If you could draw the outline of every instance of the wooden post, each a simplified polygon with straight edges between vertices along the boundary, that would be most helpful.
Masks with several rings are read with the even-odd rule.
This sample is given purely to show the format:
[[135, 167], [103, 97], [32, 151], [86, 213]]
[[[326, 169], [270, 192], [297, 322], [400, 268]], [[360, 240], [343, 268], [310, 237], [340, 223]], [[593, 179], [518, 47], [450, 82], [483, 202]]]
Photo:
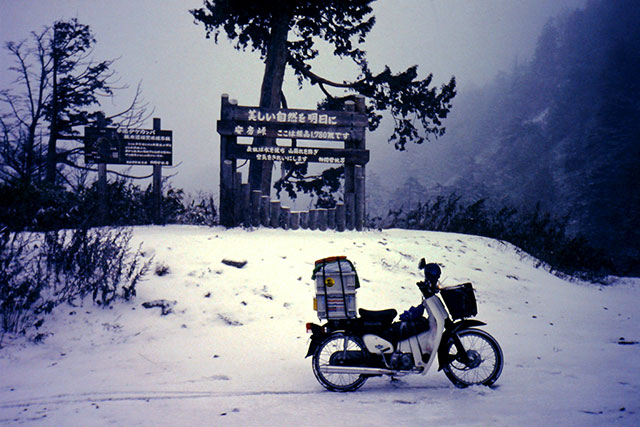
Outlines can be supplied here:
[[[227, 156], [228, 146], [236, 142], [237, 138], [233, 136], [221, 136], [220, 143], [220, 160], [221, 164], [220, 171], [220, 224], [226, 227], [232, 227], [237, 225], [235, 213], [235, 207], [236, 203], [235, 192], [236, 180], [235, 176], [236, 166], [236, 160], [228, 159]], [[231, 112], [231, 104], [227, 94], [223, 94], [221, 98], [221, 119], [229, 119]]]
[[[355, 194], [356, 214], [356, 222], [355, 226], [358, 231], [362, 231], [364, 228], [366, 217], [366, 165], [362, 165], [358, 166], [359, 172], [357, 172], [354, 190]], [[365, 98], [361, 95], [356, 96], [356, 111], [359, 113], [366, 114]], [[356, 147], [357, 149], [366, 150], [366, 133], [364, 133], [361, 140], [357, 142]]]
[[261, 198], [260, 217], [262, 226], [266, 227], [270, 226], [270, 197], [262, 194]]
[[[345, 208], [346, 228], [350, 230], [354, 229], [355, 219], [355, 165], [352, 163], [348, 163], [344, 165], [344, 200]], [[346, 111], [355, 111], [356, 105], [354, 101], [348, 101], [344, 103]], [[345, 142], [345, 149], [351, 149], [356, 148], [356, 143], [350, 139]]]
[[[162, 216], [162, 165], [153, 165], [153, 184], [152, 188], [153, 194], [153, 220], [154, 224], [159, 224], [164, 223]], [[161, 118], [153, 118], [153, 129], [157, 131], [161, 130]]]
[[300, 212], [298, 211], [292, 211], [291, 214], [291, 229], [294, 230], [298, 230], [300, 227]]
[[164, 224], [164, 220], [162, 216], [162, 165], [153, 165], [153, 212], [154, 224]]
[[341, 232], [345, 230], [346, 226], [345, 209], [345, 205], [341, 203], [338, 203], [336, 209], [336, 230]]
[[241, 172], [235, 171], [233, 175], [233, 198], [234, 202], [233, 204], [234, 208], [233, 213], [233, 227], [240, 225], [242, 222], [243, 215], [242, 204], [242, 179]]
[[345, 209], [345, 225], [346, 229], [350, 230], [354, 230], [355, 220], [355, 196], [353, 192], [348, 192], [350, 193], [345, 193], [345, 201], [344, 205]]
[[325, 209], [318, 209], [317, 212], [317, 217], [318, 229], [322, 231], [326, 231], [327, 229], [327, 210]]
[[108, 216], [107, 189], [107, 167], [106, 163], [98, 163], [98, 182], [99, 204], [99, 225], [106, 225], [108, 221]]
[[304, 211], [300, 213], [300, 224], [302, 229], [308, 229], [308, 219], [309, 215], [308, 211]]
[[279, 226], [280, 210], [280, 201], [278, 200], [272, 200], [270, 203], [270, 225], [272, 228], [276, 228]]
[[364, 186], [365, 182], [364, 173], [364, 168], [356, 165], [355, 172], [355, 229], [358, 231], [362, 231], [364, 227], [365, 203], [364, 199], [365, 195], [365, 190]]
[[336, 210], [334, 207], [333, 209], [329, 209], [327, 212], [327, 228], [331, 230], [335, 230], [336, 228]]
[[240, 184], [241, 204], [241, 214], [239, 219], [245, 227], [251, 227], [251, 217], [250, 204], [251, 194], [248, 182]]
[[291, 208], [282, 206], [281, 208], [280, 219], [279, 224], [281, 228], [286, 230], [290, 229], [290, 209]]
[[253, 190], [251, 193], [251, 225], [255, 227], [259, 226], [261, 222], [260, 214], [261, 202], [261, 190]]
[[220, 196], [220, 224], [228, 228], [234, 226], [233, 182], [233, 177], [234, 169], [232, 161], [226, 160], [221, 163]]
[[[107, 163], [98, 163], [98, 213], [97, 211], [99, 225], [106, 225], [108, 221], [108, 211], [107, 190], [108, 192], [107, 183]], [[108, 141], [104, 140], [98, 144], [98, 158], [103, 161], [109, 157], [109, 146]], [[104, 115], [100, 113], [97, 118], [97, 127], [102, 128], [106, 127], [106, 120]]]
[[316, 230], [317, 228], [317, 210], [312, 208], [309, 212], [308, 221], [308, 228], [311, 230]]

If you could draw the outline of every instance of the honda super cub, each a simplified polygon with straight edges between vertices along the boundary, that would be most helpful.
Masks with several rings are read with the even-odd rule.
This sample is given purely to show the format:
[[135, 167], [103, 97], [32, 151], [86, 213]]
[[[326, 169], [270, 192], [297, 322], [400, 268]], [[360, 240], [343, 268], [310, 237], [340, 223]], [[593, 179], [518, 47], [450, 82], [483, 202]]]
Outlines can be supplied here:
[[372, 311], [361, 309], [355, 315], [355, 290], [359, 286], [354, 267], [344, 256], [317, 260], [314, 275], [316, 282], [316, 309], [320, 318], [328, 319], [324, 325], [308, 323], [306, 328], [312, 335], [307, 357], [312, 356], [313, 371], [320, 384], [331, 391], [353, 391], [362, 386], [368, 378], [385, 375], [396, 377], [412, 374], [425, 374], [436, 363], [457, 388], [473, 385], [492, 385], [500, 376], [503, 366], [503, 354], [498, 342], [486, 332], [476, 328], [486, 323], [468, 318], [477, 315], [475, 296], [471, 283], [439, 289], [438, 282], [441, 272], [438, 265], [421, 260], [419, 266], [424, 272], [425, 280], [416, 283], [423, 295], [422, 304], [404, 312], [399, 321], [394, 321], [398, 312], [394, 309]]

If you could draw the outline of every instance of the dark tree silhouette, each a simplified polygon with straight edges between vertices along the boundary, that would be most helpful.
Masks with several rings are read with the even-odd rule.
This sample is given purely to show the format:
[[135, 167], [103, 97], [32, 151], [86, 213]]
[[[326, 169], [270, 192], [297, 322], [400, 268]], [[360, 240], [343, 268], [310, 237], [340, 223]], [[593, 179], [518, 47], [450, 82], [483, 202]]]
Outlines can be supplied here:
[[32, 31], [31, 39], [18, 42], [10, 42], [5, 45], [15, 62], [8, 68], [17, 76], [12, 88], [0, 90], [0, 129], [2, 133], [0, 156], [0, 182], [28, 185], [43, 182], [53, 187], [59, 177], [66, 179], [57, 166], [62, 164], [74, 167], [80, 167], [76, 159], [82, 149], [75, 144], [60, 144], [64, 140], [73, 141], [79, 139], [78, 127], [94, 123], [100, 118], [106, 124], [117, 123], [135, 126], [140, 124], [147, 118], [146, 107], [141, 100], [140, 85], [131, 103], [125, 110], [110, 116], [99, 110], [101, 98], [113, 96], [116, 91], [124, 87], [115, 87], [114, 73], [111, 69], [112, 59], [96, 62], [90, 57], [96, 41], [89, 27], [73, 19], [66, 21], [59, 21], [37, 33]]
[[[300, 85], [306, 82], [318, 86], [332, 104], [354, 98], [358, 94], [366, 96], [370, 130], [375, 130], [380, 122], [382, 112], [389, 111], [395, 121], [395, 130], [389, 139], [401, 151], [408, 142], [422, 143], [431, 136], [441, 136], [445, 131], [442, 121], [448, 114], [455, 91], [454, 77], [439, 89], [431, 87], [432, 75], [419, 79], [416, 65], [396, 74], [387, 67], [380, 73], [375, 73], [369, 68], [365, 51], [359, 47], [375, 23], [370, 0], [283, 0], [275, 2], [259, 2], [248, 0], [206, 0], [203, 8], [191, 11], [197, 23], [203, 23], [208, 37], [213, 36], [217, 43], [221, 33], [225, 34], [238, 50], [258, 51], [265, 64], [260, 100], [260, 108], [279, 108], [283, 103], [282, 86], [286, 66], [292, 67]], [[313, 72], [309, 63], [319, 55], [317, 41], [324, 41], [333, 47], [333, 54], [338, 58], [353, 61], [359, 69], [359, 75], [349, 81], [337, 82], [326, 79]], [[271, 192], [272, 164], [265, 162], [251, 162], [249, 176], [250, 186], [267, 194]], [[256, 138], [254, 145], [275, 145], [274, 139]], [[330, 87], [348, 91], [338, 96], [330, 94]]]

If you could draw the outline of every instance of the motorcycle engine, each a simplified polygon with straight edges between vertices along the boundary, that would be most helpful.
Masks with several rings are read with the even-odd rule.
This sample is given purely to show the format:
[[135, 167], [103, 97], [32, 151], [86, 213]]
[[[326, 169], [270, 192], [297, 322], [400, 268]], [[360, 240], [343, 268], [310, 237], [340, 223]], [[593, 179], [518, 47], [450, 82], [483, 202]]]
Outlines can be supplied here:
[[412, 354], [408, 353], [404, 353], [394, 352], [391, 357], [390, 364], [392, 369], [401, 370], [411, 370], [414, 366], [413, 358]]

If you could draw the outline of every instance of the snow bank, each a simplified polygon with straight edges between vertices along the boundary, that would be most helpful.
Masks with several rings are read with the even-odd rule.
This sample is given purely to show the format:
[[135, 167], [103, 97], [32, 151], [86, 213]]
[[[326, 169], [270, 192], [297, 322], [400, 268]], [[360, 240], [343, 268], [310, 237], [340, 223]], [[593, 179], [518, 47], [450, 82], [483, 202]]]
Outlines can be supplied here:
[[[46, 340], [37, 346], [23, 338], [11, 340], [0, 352], [0, 424], [46, 425], [327, 425], [333, 423], [360, 425], [517, 425], [600, 425], [605, 424], [640, 425], [640, 331], [637, 305], [640, 298], [640, 279], [607, 286], [565, 281], [535, 266], [534, 260], [495, 240], [457, 234], [398, 230], [342, 233], [261, 229], [253, 231], [181, 226], [136, 227], [132, 246], [142, 242], [146, 257], [153, 255], [155, 263], [169, 268], [165, 276], [152, 275], [138, 287], [138, 298], [105, 311], [89, 304], [59, 307], [45, 323]], [[315, 381], [306, 352], [308, 341], [304, 323], [318, 320], [312, 308], [313, 286], [311, 275], [315, 259], [344, 254], [355, 263], [362, 285], [358, 292], [358, 306], [371, 309], [397, 308], [400, 312], [420, 301], [418, 261], [422, 257], [442, 265], [444, 285], [472, 281], [480, 307], [477, 318], [488, 323], [486, 329], [499, 340], [505, 355], [505, 369], [495, 388], [477, 387], [457, 390], [441, 372], [431, 371], [425, 376], [411, 376], [392, 382], [387, 378], [369, 380], [359, 392], [343, 394], [327, 392]], [[171, 302], [171, 313], [162, 316], [161, 308], [144, 309], [141, 303], [162, 300]], [[247, 262], [243, 267], [221, 261]]]

